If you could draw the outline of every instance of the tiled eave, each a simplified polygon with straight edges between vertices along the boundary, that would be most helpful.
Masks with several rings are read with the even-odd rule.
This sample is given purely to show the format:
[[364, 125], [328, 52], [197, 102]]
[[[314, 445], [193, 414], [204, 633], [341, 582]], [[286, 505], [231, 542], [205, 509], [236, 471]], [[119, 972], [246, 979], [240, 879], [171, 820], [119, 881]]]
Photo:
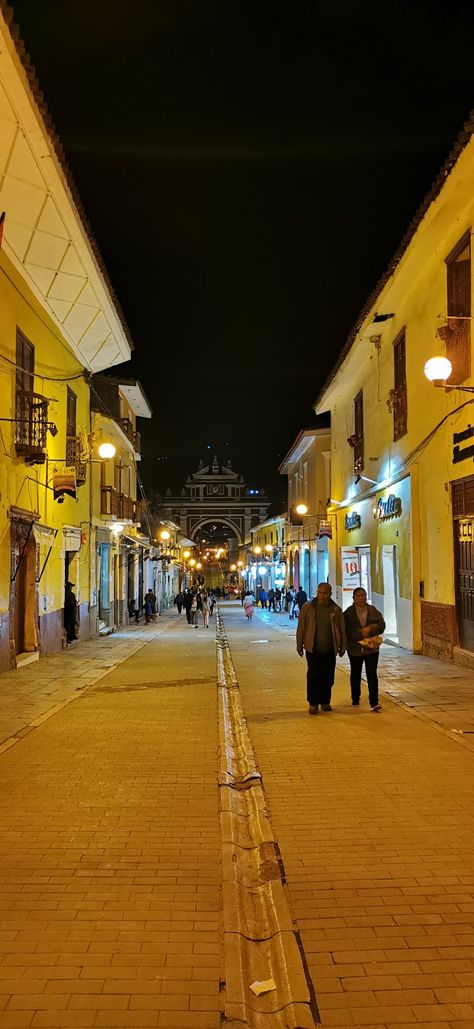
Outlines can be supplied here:
[[0, 212], [6, 210], [3, 250], [70, 345], [80, 362], [91, 371], [96, 372], [128, 360], [131, 352], [131, 339], [83, 210], [29, 59], [12, 20], [12, 10], [0, 0]]

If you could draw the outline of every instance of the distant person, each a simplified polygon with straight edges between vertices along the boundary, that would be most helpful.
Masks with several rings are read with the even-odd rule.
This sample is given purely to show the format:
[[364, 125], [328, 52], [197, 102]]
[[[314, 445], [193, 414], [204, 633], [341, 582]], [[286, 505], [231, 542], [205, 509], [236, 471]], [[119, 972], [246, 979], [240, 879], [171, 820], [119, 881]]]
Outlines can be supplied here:
[[306, 591], [300, 586], [296, 593], [295, 598], [295, 604], [294, 606], [298, 609], [297, 613], [299, 614], [304, 604], [307, 603], [308, 599]]
[[306, 653], [307, 667], [307, 688], [308, 714], [317, 715], [319, 707], [326, 712], [331, 712], [331, 691], [334, 683], [337, 653], [342, 657], [345, 651], [345, 624], [342, 610], [331, 598], [332, 588], [329, 583], [319, 583], [316, 597], [311, 602], [303, 604], [299, 616], [296, 637], [297, 652], [301, 657]]
[[275, 606], [277, 611], [281, 613], [282, 593], [281, 589], [277, 587], [275, 590]]
[[182, 609], [184, 601], [184, 598], [182, 593], [180, 590], [176, 596], [174, 600], [174, 604], [177, 608], [178, 612], [178, 614], [181, 614]]
[[294, 616], [293, 610], [295, 594], [294, 588], [291, 585], [287, 590], [285, 596], [285, 611], [289, 611], [289, 617], [291, 620]]
[[266, 590], [262, 587], [259, 594], [259, 599], [262, 609], [266, 609], [267, 605], [268, 594], [267, 594]]
[[244, 611], [246, 618], [250, 621], [252, 620], [254, 611], [255, 599], [254, 595], [251, 591], [247, 591], [244, 598], [243, 605]]
[[201, 596], [201, 607], [203, 618], [203, 628], [209, 628], [210, 606], [209, 597], [206, 591], [204, 591]]
[[154, 605], [156, 611], [156, 599], [154, 593], [150, 588], [145, 595], [144, 600], [145, 621], [148, 625], [152, 619]]
[[272, 586], [268, 592], [268, 609], [271, 611], [275, 612], [275, 591]]
[[65, 587], [64, 614], [64, 626], [67, 643], [73, 643], [77, 638], [76, 630], [77, 608], [77, 600], [73, 590], [73, 583], [67, 580]]
[[191, 613], [191, 608], [193, 600], [193, 596], [192, 592], [190, 588], [188, 588], [185, 593], [183, 599], [183, 603], [185, 610], [187, 622], [188, 624], [192, 624]]
[[380, 637], [385, 629], [385, 621], [380, 611], [372, 605], [367, 603], [367, 594], [364, 588], [358, 587], [353, 592], [353, 604], [347, 608], [344, 614], [348, 653], [351, 669], [350, 680], [352, 705], [359, 708], [361, 692], [361, 680], [362, 668], [364, 664], [367, 681], [370, 707], [373, 712], [378, 712], [382, 709], [379, 703], [377, 669], [379, 657]]

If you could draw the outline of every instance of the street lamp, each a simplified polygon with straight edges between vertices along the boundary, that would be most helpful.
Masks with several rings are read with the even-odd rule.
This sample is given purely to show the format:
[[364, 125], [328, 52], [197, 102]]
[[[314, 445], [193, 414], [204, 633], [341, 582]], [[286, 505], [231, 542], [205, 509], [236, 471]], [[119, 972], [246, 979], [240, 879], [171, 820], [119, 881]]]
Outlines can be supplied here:
[[253, 548], [253, 552], [258, 555], [259, 554], [261, 553], [261, 547], [258, 545]]
[[196, 564], [196, 561], [193, 557], [189, 562], [190, 565], [193, 569]]
[[190, 552], [189, 550], [185, 550], [183, 553], [184, 558], [187, 559], [190, 557]]
[[446, 381], [452, 373], [452, 365], [448, 358], [440, 356], [436, 356], [428, 360], [425, 364], [424, 369], [424, 373], [427, 378], [434, 386], [443, 388], [449, 390], [459, 390], [465, 392], [474, 393], [474, 387], [470, 386], [464, 386], [457, 384], [451, 384]]
[[99, 445], [98, 449], [98, 453], [101, 458], [106, 459], [111, 459], [115, 456], [116, 452], [116, 448], [112, 443], [108, 442], [104, 442]]
[[308, 511], [308, 507], [305, 503], [301, 503], [297, 505], [295, 510], [298, 515], [302, 516], [306, 515]]
[[169, 540], [170, 538], [170, 532], [165, 529], [160, 532], [160, 538], [164, 541]]

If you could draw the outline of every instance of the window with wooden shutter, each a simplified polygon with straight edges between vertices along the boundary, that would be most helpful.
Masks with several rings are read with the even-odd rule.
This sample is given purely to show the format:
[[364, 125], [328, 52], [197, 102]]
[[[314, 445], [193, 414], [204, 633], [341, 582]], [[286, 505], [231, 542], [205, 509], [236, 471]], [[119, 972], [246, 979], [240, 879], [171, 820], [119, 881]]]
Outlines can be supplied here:
[[363, 413], [363, 391], [362, 389], [354, 399], [354, 422], [355, 432], [354, 461], [354, 472], [359, 475], [364, 467], [364, 436]]
[[27, 339], [19, 329], [17, 329], [16, 336], [16, 390], [31, 393], [35, 390], [34, 389], [35, 348]]
[[66, 424], [66, 435], [69, 437], [76, 437], [76, 412], [77, 398], [75, 393], [67, 386], [67, 401]]
[[393, 413], [393, 439], [396, 441], [403, 437], [407, 431], [407, 391], [406, 368], [406, 344], [405, 329], [394, 342], [393, 350], [394, 362], [394, 383], [392, 407]]
[[446, 354], [452, 365], [452, 373], [448, 381], [453, 384], [462, 382], [469, 378], [471, 371], [471, 333], [470, 328], [471, 306], [471, 246], [469, 229], [446, 259], [447, 273], [447, 307], [448, 323], [437, 332], [446, 344]]

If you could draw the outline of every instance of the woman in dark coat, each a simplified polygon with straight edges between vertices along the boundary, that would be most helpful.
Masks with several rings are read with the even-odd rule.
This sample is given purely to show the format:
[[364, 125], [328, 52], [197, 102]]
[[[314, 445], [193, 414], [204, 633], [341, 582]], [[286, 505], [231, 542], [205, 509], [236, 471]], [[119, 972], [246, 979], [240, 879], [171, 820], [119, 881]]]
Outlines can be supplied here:
[[372, 711], [377, 712], [381, 710], [378, 695], [378, 683], [377, 670], [380, 642], [378, 638], [385, 628], [385, 622], [380, 611], [373, 606], [367, 603], [367, 592], [360, 586], [353, 591], [353, 604], [345, 610], [344, 614], [347, 642], [347, 650], [351, 667], [350, 679], [352, 703], [353, 707], [358, 707], [360, 702], [362, 669], [364, 662], [367, 679], [369, 696], [369, 703]]

